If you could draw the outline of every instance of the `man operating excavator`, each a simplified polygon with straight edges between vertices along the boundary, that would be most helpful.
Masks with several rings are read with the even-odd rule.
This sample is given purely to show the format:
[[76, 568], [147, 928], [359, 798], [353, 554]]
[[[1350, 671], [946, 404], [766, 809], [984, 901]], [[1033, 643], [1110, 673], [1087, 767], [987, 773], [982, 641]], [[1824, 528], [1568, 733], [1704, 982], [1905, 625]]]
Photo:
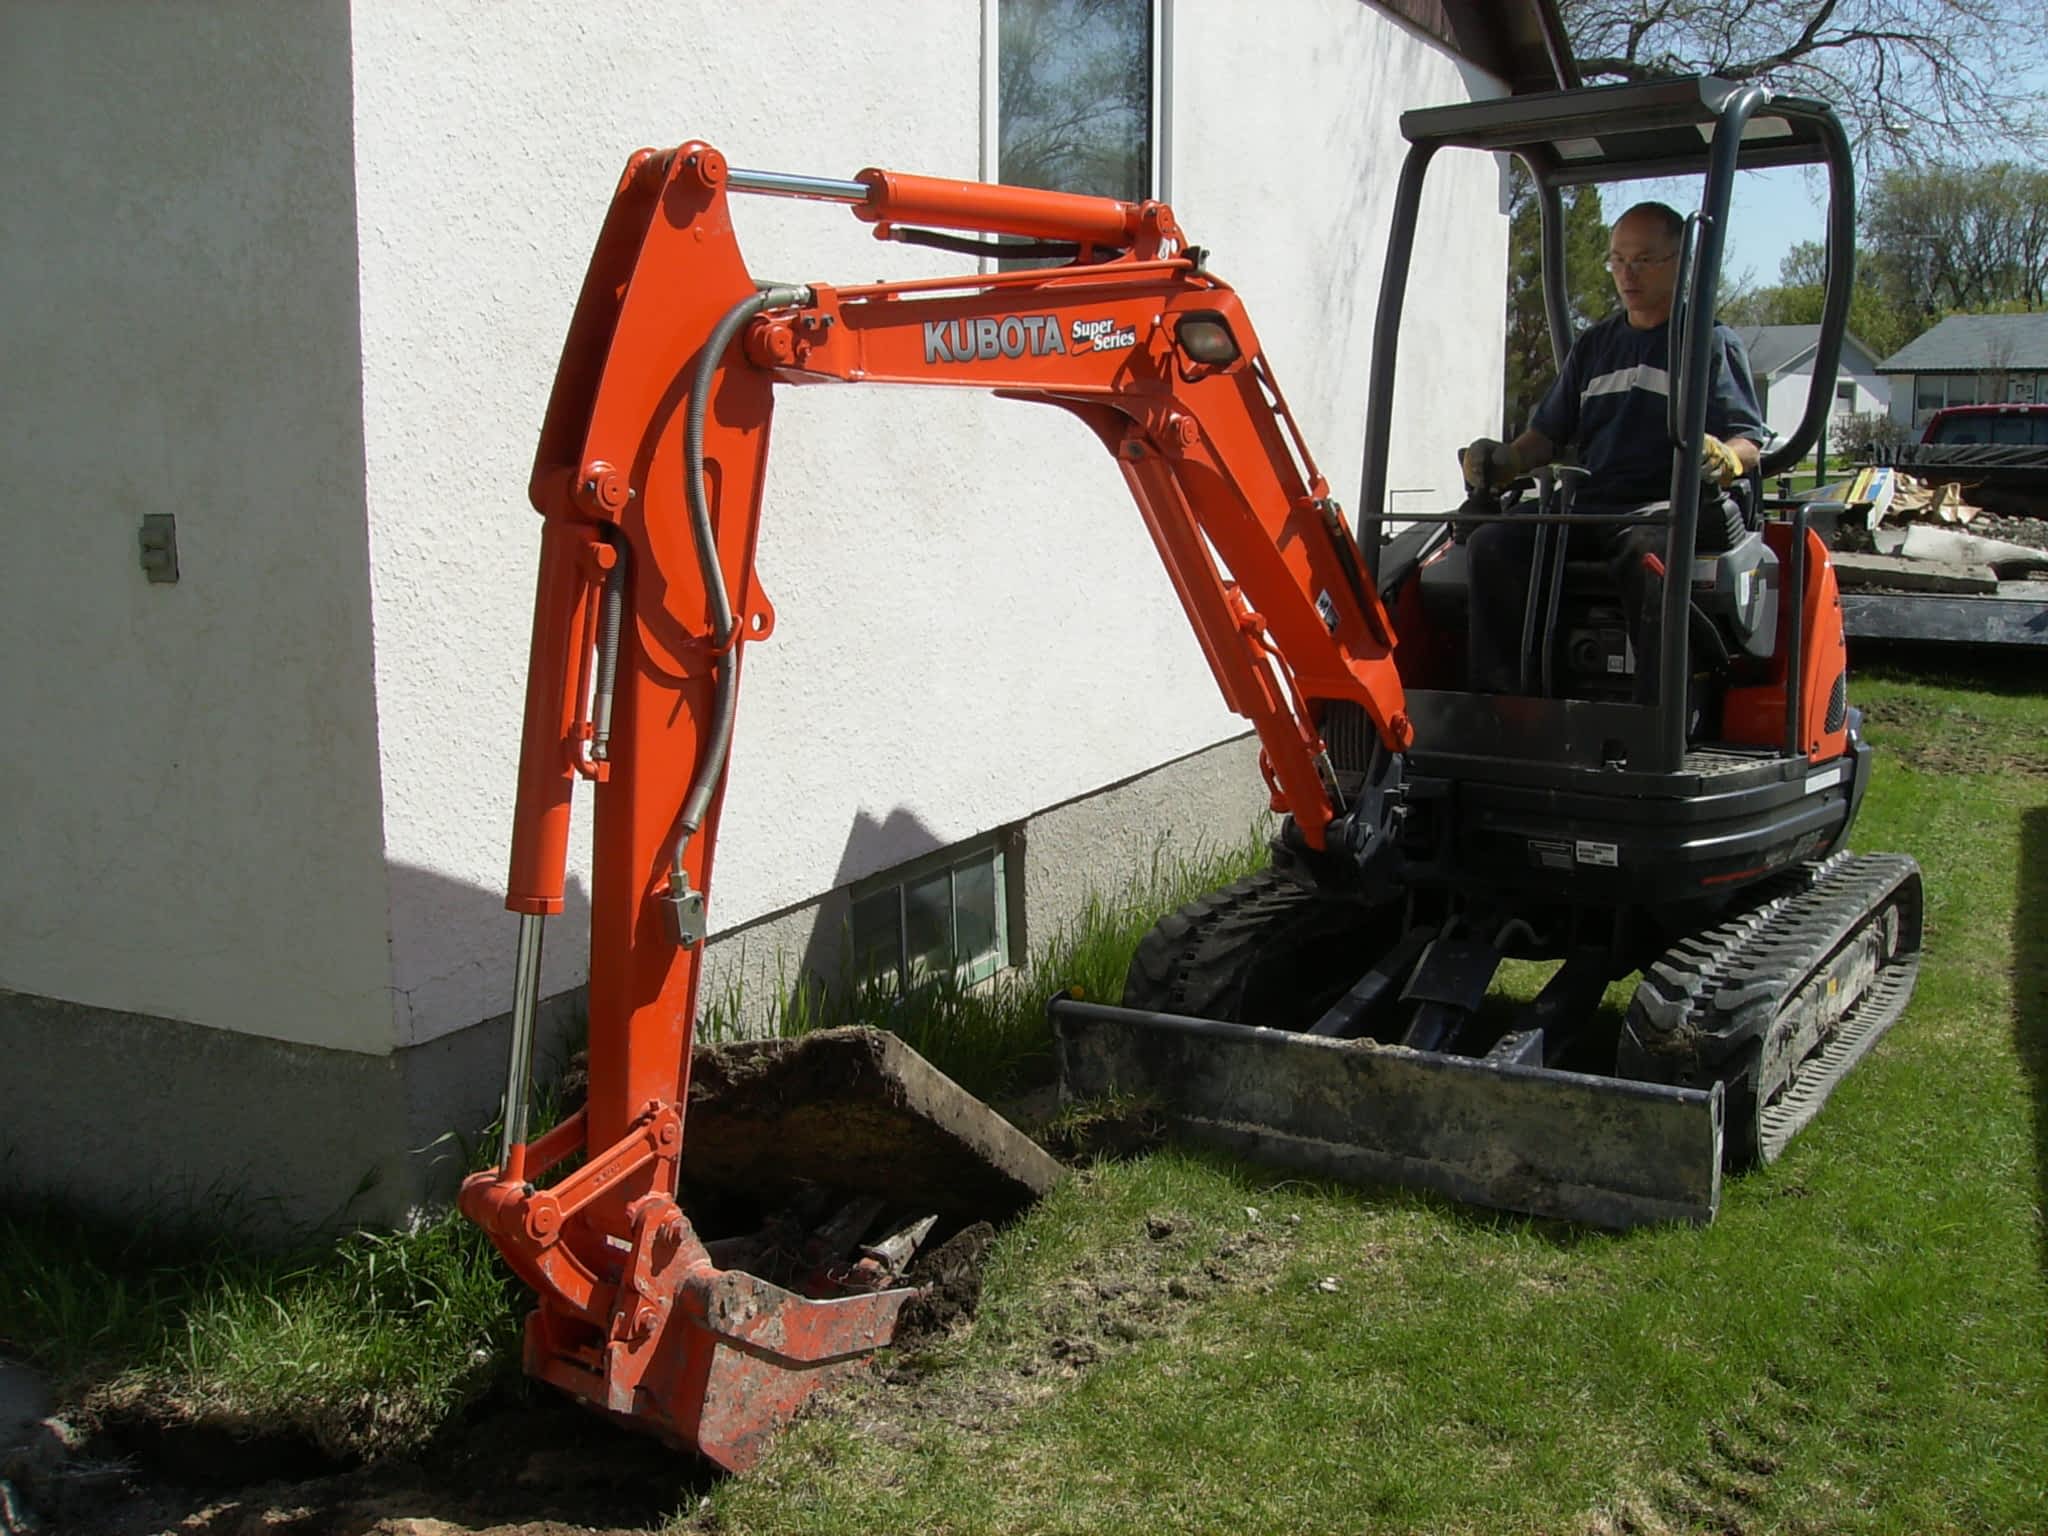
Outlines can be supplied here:
[[[1670, 496], [1672, 453], [1667, 424], [1668, 338], [1684, 220], [1664, 203], [1644, 202], [1629, 209], [1614, 225], [1606, 264], [1623, 308], [1581, 334], [1524, 432], [1510, 443], [1478, 438], [1460, 457], [1465, 478], [1472, 487], [1492, 491], [1553, 460], [1567, 444], [1588, 476], [1573, 511], [1648, 515]], [[1470, 576], [1469, 685], [1475, 692], [1520, 692], [1522, 639], [1536, 524], [1513, 520], [1483, 525], [1467, 540]], [[1766, 432], [1740, 339], [1719, 323], [1700, 472], [1723, 493], [1703, 498], [1696, 547], [1702, 553], [1727, 549], [1742, 533], [1741, 510], [1726, 488], [1755, 471]], [[1630, 625], [1638, 702], [1648, 702], [1655, 688], [1654, 640], [1662, 573], [1662, 527], [1574, 525], [1568, 546], [1573, 557], [1612, 563]]]

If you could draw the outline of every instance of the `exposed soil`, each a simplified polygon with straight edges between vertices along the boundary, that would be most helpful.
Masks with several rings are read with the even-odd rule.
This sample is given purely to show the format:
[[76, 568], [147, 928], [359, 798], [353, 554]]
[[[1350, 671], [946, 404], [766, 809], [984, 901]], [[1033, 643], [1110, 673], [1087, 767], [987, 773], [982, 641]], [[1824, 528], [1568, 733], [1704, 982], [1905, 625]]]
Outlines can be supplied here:
[[698, 1049], [693, 1055], [682, 1171], [685, 1203], [704, 1229], [700, 1208], [734, 1197], [776, 1205], [814, 1181], [938, 1214], [948, 1229], [978, 1220], [1008, 1220], [1034, 1202], [1058, 1179], [1059, 1168], [1038, 1146], [930, 1066], [895, 1036], [871, 1029], [832, 1029], [796, 1038], [736, 1042]]
[[[142, 1393], [101, 1393], [82, 1428], [44, 1420], [24, 1447], [0, 1455], [0, 1536], [15, 1536], [21, 1507], [39, 1531], [74, 1536], [436, 1536], [457, 1531], [504, 1536], [644, 1532], [692, 1518], [719, 1474], [706, 1462], [623, 1428], [554, 1392], [518, 1379], [498, 1389], [410, 1455], [344, 1466], [303, 1435]], [[864, 1031], [832, 1031], [797, 1040], [750, 1043], [697, 1053], [689, 1112], [695, 1145], [750, 1147], [751, 1171], [685, 1155], [686, 1204], [708, 1237], [706, 1216], [732, 1216], [748, 1171], [754, 1196], [831, 1208], [849, 1191], [908, 1188], [942, 1220], [906, 1277], [925, 1291], [904, 1313], [895, 1344], [865, 1381], [823, 1395], [807, 1412], [838, 1412], [848, 1396], [902, 1424], [928, 1410], [923, 1361], [935, 1344], [973, 1324], [994, 1225], [1025, 1207], [1059, 1174], [1059, 1165], [1009, 1123], [991, 1123], [982, 1108], [893, 1041]], [[1048, 1357], [1072, 1372], [1098, 1357], [1097, 1331], [1061, 1315]], [[823, 1160], [836, 1193], [795, 1176]]]
[[221, 1424], [158, 1423], [145, 1417], [108, 1421], [65, 1460], [42, 1467], [14, 1467], [17, 1489], [44, 1532], [78, 1536], [436, 1536], [456, 1531], [505, 1536], [564, 1536], [573, 1531], [618, 1536], [658, 1529], [679, 1512], [692, 1511], [715, 1479], [705, 1464], [644, 1437], [620, 1430], [566, 1399], [521, 1383], [486, 1401], [443, 1430], [415, 1455], [351, 1469], [329, 1466], [303, 1441], [236, 1433]]
[[1201, 1231], [1178, 1211], [1152, 1211], [1121, 1243], [1086, 1255], [1073, 1270], [1039, 1295], [1022, 1318], [1009, 1318], [993, 1362], [984, 1360], [971, 1372], [948, 1369], [917, 1349], [895, 1351], [874, 1377], [823, 1399], [813, 1411], [849, 1423], [865, 1439], [908, 1449], [932, 1429], [945, 1428], [978, 1440], [1006, 1433], [1023, 1413], [1097, 1365], [1148, 1341], [1178, 1335], [1201, 1302], [1236, 1288], [1270, 1292], [1294, 1245], [1294, 1224], [1268, 1221], [1248, 1207], [1242, 1227], [1219, 1236]]
[[2036, 778], [2048, 776], [2048, 753], [2010, 746], [2011, 736], [1980, 717], [1943, 704], [1913, 699], [1890, 698], [1863, 705], [1867, 725], [1877, 727], [1879, 749], [1916, 770], [1932, 774], [1994, 774]]
[[[64, 1446], [18, 1455], [3, 1469], [43, 1532], [81, 1536], [622, 1536], [701, 1520], [718, 1472], [692, 1456], [628, 1431], [544, 1388], [520, 1381], [485, 1399], [414, 1454], [356, 1467], [335, 1467], [304, 1441], [263, 1434], [260, 1426], [201, 1420], [138, 1401]], [[1294, 1227], [1247, 1208], [1241, 1227], [1218, 1238], [1172, 1210], [1149, 1213], [1124, 1241], [1087, 1257], [1006, 1326], [993, 1367], [980, 1362], [972, 1372], [947, 1366], [941, 1345], [972, 1326], [994, 1228], [976, 1223], [920, 1258], [911, 1275], [929, 1294], [906, 1314], [897, 1347], [878, 1357], [875, 1370], [815, 1398], [804, 1412], [843, 1420], [888, 1445], [911, 1446], [936, 1427], [980, 1437], [1002, 1433], [1027, 1408], [1118, 1353], [1180, 1330], [1198, 1302], [1235, 1287], [1270, 1288], [1292, 1247]]]

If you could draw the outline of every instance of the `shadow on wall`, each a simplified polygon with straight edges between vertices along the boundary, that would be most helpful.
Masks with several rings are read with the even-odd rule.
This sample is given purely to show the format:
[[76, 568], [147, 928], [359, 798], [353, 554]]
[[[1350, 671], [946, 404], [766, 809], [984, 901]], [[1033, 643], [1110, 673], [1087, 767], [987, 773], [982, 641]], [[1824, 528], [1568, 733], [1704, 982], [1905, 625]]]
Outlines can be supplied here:
[[[436, 871], [396, 861], [387, 861], [388, 898], [392, 921], [393, 1002], [399, 1047], [464, 1028], [510, 1010], [519, 918], [506, 908], [503, 886], [480, 886]], [[591, 922], [589, 891], [580, 875], [572, 873], [564, 883], [562, 911], [545, 919], [541, 997], [548, 998], [578, 988], [587, 977]]]
[[[408, 1018], [438, 1032], [430, 1040], [404, 1048], [405, 1184], [431, 1196], [447, 1197], [477, 1158], [492, 1155], [501, 1107], [510, 1042], [517, 918], [505, 908], [503, 890], [490, 890], [409, 864], [388, 863], [395, 974], [418, 979], [394, 989], [393, 1005], [402, 1042], [409, 1037]], [[582, 1046], [587, 1028], [587, 959], [591, 903], [585, 883], [573, 874], [564, 886], [564, 911], [548, 919], [544, 932], [542, 998], [536, 1021], [533, 1079], [537, 1104], [546, 1110], [573, 1053]], [[422, 969], [429, 954], [439, 961]]]
[[[395, 861], [389, 865], [395, 969], [408, 983], [394, 990], [402, 1039], [410, 1018], [435, 1036], [407, 1050], [407, 1113], [422, 1177], [437, 1187], [463, 1171], [455, 1166], [497, 1120], [509, 1046], [517, 921], [504, 907], [503, 893]], [[713, 1036], [765, 1033], [788, 1021], [824, 1019], [829, 990], [846, 972], [851, 883], [947, 846], [918, 816], [899, 807], [881, 819], [862, 811], [849, 828], [831, 890], [726, 932], [715, 932], [707, 948], [697, 1010]], [[543, 1103], [587, 1034], [590, 895], [582, 879], [572, 875], [564, 887], [564, 910], [545, 925], [541, 1008], [536, 1031], [534, 1082]]]
[[[2013, 1027], [2016, 1050], [2030, 1083], [2039, 1194], [2036, 1211], [2048, 1212], [2048, 809], [2036, 808], [2023, 814], [2017, 880], [2013, 988]], [[2043, 1274], [2048, 1276], [2048, 1218], [2036, 1216]]]
[[898, 806], [881, 819], [859, 811], [848, 831], [830, 891], [713, 937], [698, 1011], [714, 1036], [762, 1034], [798, 1023], [830, 1024], [834, 989], [850, 978], [851, 887], [859, 880], [950, 846], [911, 811]]

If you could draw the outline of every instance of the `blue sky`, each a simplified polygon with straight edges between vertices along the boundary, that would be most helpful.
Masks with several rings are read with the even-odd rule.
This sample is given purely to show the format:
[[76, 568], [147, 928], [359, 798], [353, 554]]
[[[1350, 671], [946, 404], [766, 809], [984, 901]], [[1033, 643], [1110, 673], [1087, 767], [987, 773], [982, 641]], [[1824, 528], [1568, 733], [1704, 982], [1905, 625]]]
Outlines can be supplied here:
[[[1748, 271], [1752, 287], [1777, 283], [1781, 258], [1798, 242], [1823, 240], [1827, 191], [1825, 174], [1794, 167], [1737, 173], [1723, 263], [1723, 290], [1730, 289]], [[1634, 202], [1652, 199], [1668, 202], [1683, 213], [1698, 207], [1702, 178], [1612, 183], [1601, 188], [1602, 211], [1609, 221]]]
[[1738, 173], [1723, 263], [1723, 286], [1732, 285], [1748, 267], [1755, 285], [1769, 285], [1778, 282], [1780, 261], [1793, 245], [1803, 241], [1820, 242], [1824, 239], [1827, 191], [1825, 175], [1796, 168]]

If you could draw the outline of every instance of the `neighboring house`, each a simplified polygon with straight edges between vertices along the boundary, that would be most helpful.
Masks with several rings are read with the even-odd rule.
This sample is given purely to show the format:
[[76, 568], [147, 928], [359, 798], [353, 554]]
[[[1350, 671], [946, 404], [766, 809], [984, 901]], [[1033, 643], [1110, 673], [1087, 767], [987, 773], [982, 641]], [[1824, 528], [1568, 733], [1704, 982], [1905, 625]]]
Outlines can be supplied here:
[[1894, 381], [1892, 417], [1917, 433], [1936, 410], [1953, 405], [2048, 401], [2048, 313], [1949, 316], [1882, 362], [1878, 370]]
[[[238, 1196], [285, 1219], [394, 1218], [457, 1170], [416, 1150], [490, 1120], [499, 1095], [516, 923], [502, 908], [539, 532], [525, 487], [563, 336], [609, 199], [632, 152], [702, 136], [739, 166], [849, 178], [865, 166], [991, 180], [1027, 137], [1002, 96], [1022, 23], [1082, 25], [1061, 0], [751, 6], [647, 0], [526, 6], [236, 2], [171, 8], [132, 2], [10, 8], [0, 73], [0, 345], [10, 384], [0, 483], [8, 524], [6, 857], [0, 876], [0, 1167], [7, 1187], [124, 1206]], [[780, 626], [748, 654], [712, 896], [707, 1000], [739, 994], [755, 1019], [805, 971], [838, 975], [846, 932], [896, 965], [921, 917], [961, 936], [949, 959], [968, 977], [1020, 960], [1078, 911], [1088, 888], [1119, 888], [1164, 841], [1236, 843], [1265, 808], [1255, 743], [1225, 707], [1113, 460], [1067, 415], [961, 392], [785, 390], [757, 560]], [[1253, 0], [1097, 0], [1080, 57], [1029, 59], [1042, 88], [1111, 90], [1091, 151], [1132, 194], [1160, 194], [1243, 296], [1300, 424], [1347, 504], [1356, 495], [1374, 300], [1409, 108], [1556, 87], [1571, 68], [1551, 0], [1301, 0], [1281, 23]], [[1456, 504], [1455, 447], [1486, 430], [1500, 395], [1507, 216], [1494, 158], [1455, 154], [1432, 177], [1433, 254], [1411, 282], [1394, 482]], [[945, 274], [969, 259], [877, 241], [843, 207], [736, 198], [742, 244], [757, 276], [838, 281]], [[564, 1016], [586, 974], [588, 798], [578, 801], [568, 910], [550, 926], [542, 988]], [[177, 581], [145, 579], [138, 529], [174, 517]]]
[[[1820, 329], [1819, 325], [1776, 325], [1739, 328], [1767, 425], [1781, 439], [1789, 437], [1803, 418], [1810, 394]], [[1887, 411], [1892, 396], [1891, 382], [1879, 372], [1874, 354], [1853, 333], [1845, 334], [1833, 388], [1831, 417]]]

